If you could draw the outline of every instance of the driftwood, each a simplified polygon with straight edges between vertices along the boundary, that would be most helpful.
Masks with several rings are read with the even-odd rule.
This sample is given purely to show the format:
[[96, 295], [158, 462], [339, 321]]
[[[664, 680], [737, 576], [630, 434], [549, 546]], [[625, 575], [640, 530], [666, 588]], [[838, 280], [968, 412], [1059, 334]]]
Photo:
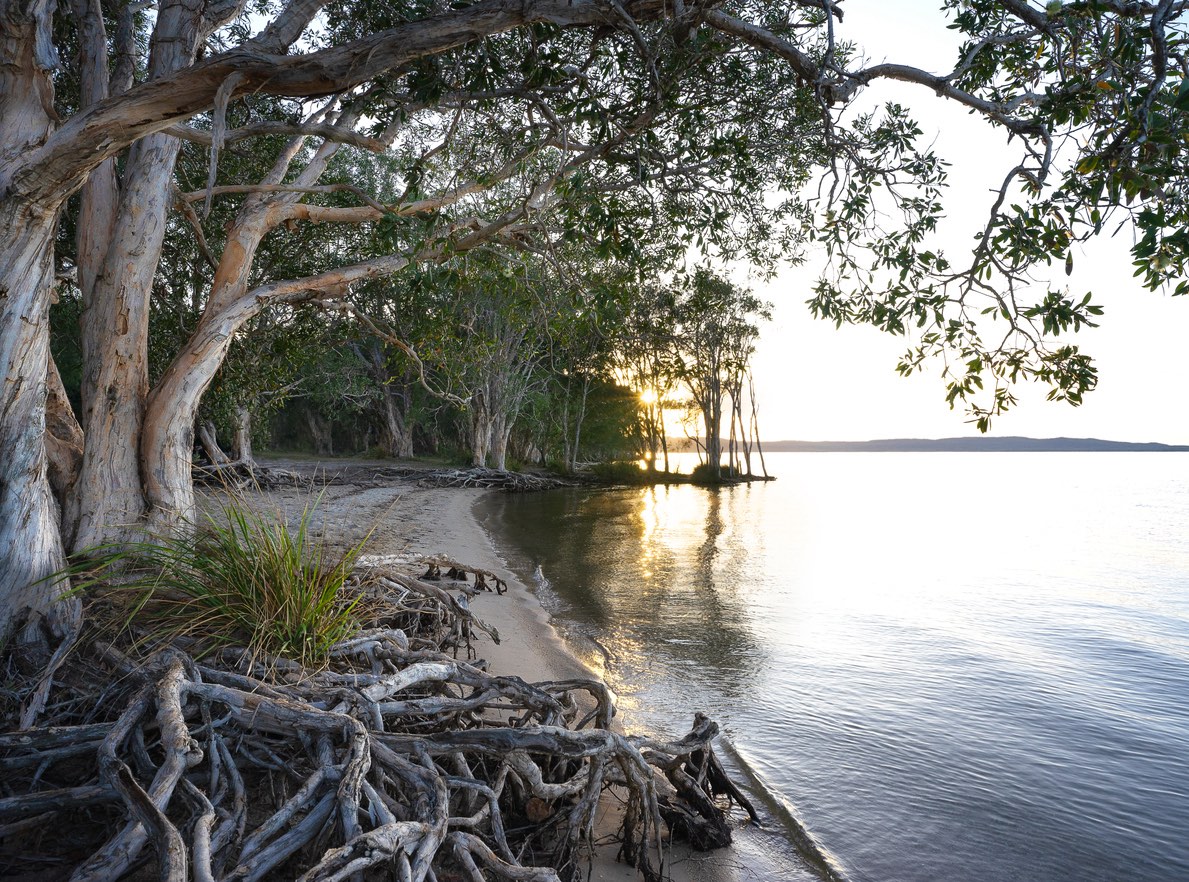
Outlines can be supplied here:
[[254, 490], [269, 490], [294, 487], [310, 489], [332, 483], [334, 480], [316, 475], [307, 475], [278, 468], [262, 466], [254, 461], [237, 460], [214, 464], [194, 465], [192, 474], [196, 485], [237, 491]]
[[478, 468], [429, 469], [397, 466], [378, 469], [341, 462], [307, 471], [295, 471], [264, 465], [256, 461], [237, 460], [193, 465], [194, 482], [201, 486], [216, 487], [240, 491], [252, 489], [311, 488], [335, 485], [349, 485], [361, 487], [378, 487], [400, 482], [413, 482], [417, 487], [498, 489], [510, 492], [534, 492], [578, 485], [577, 481], [560, 477]]
[[[425, 582], [405, 568], [370, 564], [355, 573], [350, 590], [360, 595], [361, 630], [332, 648], [328, 665], [318, 671], [230, 646], [211, 651], [198, 641], [155, 647], [147, 657], [135, 661], [117, 644], [90, 637], [62, 664], [39, 726], [0, 734], [0, 877], [103, 882], [147, 871], [170, 882], [253, 882], [264, 879], [339, 880], [575, 880], [583, 875], [595, 841], [594, 818], [599, 799], [610, 788], [624, 806], [618, 828], [619, 856], [649, 882], [663, 878], [668, 838], [687, 838], [699, 849], [731, 841], [725, 810], [733, 801], [754, 815], [744, 796], [729, 782], [712, 749], [718, 726], [699, 714], [687, 736], [671, 743], [612, 731], [613, 698], [602, 682], [582, 680], [536, 683], [489, 673], [471, 642], [477, 630], [499, 636], [471, 612], [468, 600], [482, 589], [460, 579]], [[32, 680], [0, 696], [0, 724], [16, 725], [19, 699], [39, 686]], [[434, 561], [460, 575], [487, 573], [442, 559]]]
[[[449, 558], [440, 557], [427, 557], [419, 559], [428, 567], [428, 572], [435, 576], [437, 580], [445, 579], [454, 582], [466, 582], [468, 574], [474, 577], [475, 594], [481, 591], [492, 591], [501, 595], [507, 592], [507, 585], [505, 581], [491, 571], [472, 567], [458, 562]], [[443, 574], [442, 567], [447, 568]]]
[[376, 480], [415, 480], [419, 487], [497, 489], [513, 492], [533, 492], [577, 485], [574, 481], [552, 476], [546, 476], [476, 467], [469, 468], [428, 470], [402, 467], [396, 467], [381, 470], [376, 473]]

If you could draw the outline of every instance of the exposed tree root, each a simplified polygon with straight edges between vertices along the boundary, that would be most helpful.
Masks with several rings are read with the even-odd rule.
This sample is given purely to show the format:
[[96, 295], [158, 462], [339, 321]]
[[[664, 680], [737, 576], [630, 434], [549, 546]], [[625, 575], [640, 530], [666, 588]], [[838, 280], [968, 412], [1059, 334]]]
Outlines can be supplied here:
[[[596, 806], [609, 788], [625, 806], [619, 830], [620, 857], [649, 881], [664, 878], [666, 836], [689, 838], [696, 848], [718, 847], [731, 841], [724, 808], [731, 802], [752, 808], [725, 775], [710, 746], [718, 727], [699, 714], [689, 735], [670, 743], [611, 732], [612, 700], [603, 683], [579, 680], [530, 684], [515, 676], [493, 676], [474, 657], [474, 632], [495, 633], [472, 614], [466, 600], [482, 589], [460, 579], [428, 583], [394, 566], [362, 567], [352, 583], [369, 618], [361, 632], [333, 647], [328, 667], [313, 672], [285, 659], [257, 657], [235, 647], [206, 652], [200, 642], [161, 647], [135, 662], [116, 643], [87, 639], [58, 669], [39, 727], [0, 734], [0, 877], [105, 882], [149, 871], [161, 879], [230, 882], [299, 878], [305, 882], [376, 879], [552, 882], [580, 877], [593, 850]], [[42, 682], [30, 680], [0, 697], [4, 726], [16, 726], [21, 700]], [[451, 561], [437, 560], [457, 577], [478, 572]]]

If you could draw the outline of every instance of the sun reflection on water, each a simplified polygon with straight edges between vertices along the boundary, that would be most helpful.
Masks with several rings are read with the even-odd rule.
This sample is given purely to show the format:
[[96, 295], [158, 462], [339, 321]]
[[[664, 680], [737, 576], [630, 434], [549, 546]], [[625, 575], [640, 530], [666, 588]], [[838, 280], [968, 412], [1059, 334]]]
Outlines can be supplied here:
[[1189, 678], [1189, 466], [1177, 485], [1167, 474], [1180, 460], [1101, 456], [791, 454], [777, 463], [778, 483], [717, 490], [685, 485], [507, 500], [531, 560], [558, 574], [559, 616], [587, 635], [600, 668], [616, 686], [627, 728], [678, 733], [694, 711], [707, 711], [779, 792], [792, 795], [816, 831], [843, 856], [854, 878], [938, 878], [1099, 880], [1138, 877], [1118, 869], [1133, 856], [1189, 866], [1181, 821], [1189, 815], [1189, 781], [1183, 763], [1189, 730], [1183, 699]]

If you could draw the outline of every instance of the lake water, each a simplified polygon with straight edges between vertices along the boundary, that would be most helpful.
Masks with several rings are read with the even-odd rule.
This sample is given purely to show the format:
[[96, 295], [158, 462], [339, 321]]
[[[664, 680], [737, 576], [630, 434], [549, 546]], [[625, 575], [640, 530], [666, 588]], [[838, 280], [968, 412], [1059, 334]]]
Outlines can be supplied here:
[[617, 693], [628, 728], [683, 734], [697, 709], [721, 722], [725, 748], [769, 807], [766, 830], [748, 834], [764, 879], [811, 879], [821, 875], [791, 843], [801, 825], [853, 882], [1042, 880], [1046, 882], [1189, 881], [1189, 455], [1164, 453], [803, 453], [768, 456], [776, 482], [716, 490], [683, 486], [488, 497], [478, 512], [517, 571], [532, 580], [575, 650], [605, 675]]

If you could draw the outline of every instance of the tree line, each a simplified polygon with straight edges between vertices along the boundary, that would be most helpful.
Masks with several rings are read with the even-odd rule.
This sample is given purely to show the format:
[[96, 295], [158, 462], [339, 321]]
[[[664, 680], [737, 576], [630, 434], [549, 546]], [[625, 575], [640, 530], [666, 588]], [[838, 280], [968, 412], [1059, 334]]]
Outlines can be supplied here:
[[[720, 463], [725, 401], [728, 433], [738, 446], [726, 460], [732, 473], [749, 474], [755, 419], [750, 383], [750, 356], [769, 307], [737, 285], [702, 268], [661, 281], [623, 272], [624, 268], [573, 247], [550, 261], [525, 252], [498, 259], [485, 251], [411, 271], [400, 279], [377, 279], [359, 286], [346, 304], [297, 309], [288, 306], [265, 308], [239, 331], [195, 412], [194, 454], [203, 466], [255, 468], [259, 446], [323, 455], [440, 456], [502, 471], [511, 464], [543, 465], [574, 473], [584, 462], [627, 459], [668, 470], [669, 425], [681, 414], [697, 417], [688, 427], [708, 463]], [[176, 222], [166, 231], [161, 272], [149, 313], [149, 385], [161, 378], [203, 316], [207, 277], [203, 249], [222, 251], [224, 242]], [[71, 407], [81, 409], [83, 362], [78, 332], [84, 304], [75, 276], [66, 273], [58, 283], [58, 301], [51, 310], [51, 349]], [[317, 227], [301, 241], [301, 249], [343, 247], [334, 228]], [[271, 269], [286, 273], [291, 251], [275, 255]], [[76, 263], [67, 237], [58, 251], [65, 266]]]

